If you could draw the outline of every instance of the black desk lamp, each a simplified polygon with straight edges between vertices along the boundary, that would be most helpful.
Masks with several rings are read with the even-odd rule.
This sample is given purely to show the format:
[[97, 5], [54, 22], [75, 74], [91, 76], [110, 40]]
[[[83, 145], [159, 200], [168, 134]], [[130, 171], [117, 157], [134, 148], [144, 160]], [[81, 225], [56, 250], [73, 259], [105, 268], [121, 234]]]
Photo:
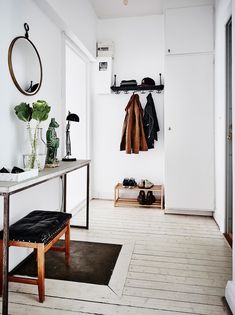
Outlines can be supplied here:
[[72, 161], [76, 161], [76, 158], [73, 158], [71, 155], [71, 147], [70, 130], [70, 121], [79, 122], [79, 118], [77, 114], [72, 113], [69, 111], [66, 119], [68, 122], [67, 121], [66, 132], [66, 155], [62, 160], [62, 161], [66, 161], [70, 162]]

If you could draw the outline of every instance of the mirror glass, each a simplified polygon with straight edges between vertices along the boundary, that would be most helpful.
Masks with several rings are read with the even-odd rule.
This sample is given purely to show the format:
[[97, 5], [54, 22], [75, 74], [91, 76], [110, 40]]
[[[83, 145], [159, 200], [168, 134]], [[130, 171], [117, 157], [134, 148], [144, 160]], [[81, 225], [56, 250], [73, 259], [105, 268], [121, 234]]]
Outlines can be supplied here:
[[42, 79], [42, 69], [40, 57], [35, 47], [30, 40], [24, 37], [18, 37], [12, 41], [11, 45], [9, 49], [9, 66], [11, 75], [14, 82], [16, 86], [23, 94], [28, 95], [33, 95], [37, 93], [40, 88]]

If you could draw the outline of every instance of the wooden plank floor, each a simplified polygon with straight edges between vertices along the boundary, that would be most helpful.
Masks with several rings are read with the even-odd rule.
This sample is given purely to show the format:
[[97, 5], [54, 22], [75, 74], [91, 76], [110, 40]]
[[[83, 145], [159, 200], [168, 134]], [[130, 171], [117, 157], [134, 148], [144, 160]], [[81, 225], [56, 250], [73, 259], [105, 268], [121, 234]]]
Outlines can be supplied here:
[[9, 308], [10, 314], [24, 315], [31, 314], [37, 315], [96, 314], [111, 315], [115, 314], [144, 315], [170, 315], [191, 314], [218, 315], [229, 314], [223, 303], [224, 290], [227, 280], [231, 280], [231, 251], [212, 218], [169, 215], [164, 215], [163, 210], [142, 208], [114, 208], [112, 201], [105, 201], [93, 200], [91, 204], [90, 227], [89, 231], [83, 230], [72, 230], [72, 238], [89, 241], [121, 243], [134, 242], [124, 286], [120, 297], [111, 291], [113, 295], [107, 296], [100, 291], [100, 297], [92, 296], [92, 288], [85, 290], [76, 290], [67, 282], [59, 281], [58, 285], [46, 283], [46, 300], [43, 304], [37, 303], [37, 291], [35, 287], [10, 283], [10, 303]]

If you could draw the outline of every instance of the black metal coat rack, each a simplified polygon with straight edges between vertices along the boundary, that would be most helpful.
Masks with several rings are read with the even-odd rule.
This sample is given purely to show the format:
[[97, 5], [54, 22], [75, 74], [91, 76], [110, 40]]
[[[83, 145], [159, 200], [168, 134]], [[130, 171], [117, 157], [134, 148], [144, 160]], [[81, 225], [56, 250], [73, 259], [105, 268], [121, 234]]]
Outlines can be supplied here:
[[162, 83], [161, 77], [161, 73], [159, 74], [160, 78], [160, 84], [158, 85], [141, 85], [123, 86], [116, 86], [116, 75], [114, 75], [114, 85], [110, 87], [112, 91], [116, 94], [121, 94], [119, 93], [124, 92], [124, 94], [128, 94], [131, 92], [135, 93], [136, 92], [140, 92], [141, 94], [145, 94], [151, 92], [155, 92], [160, 94], [164, 90], [164, 86]]

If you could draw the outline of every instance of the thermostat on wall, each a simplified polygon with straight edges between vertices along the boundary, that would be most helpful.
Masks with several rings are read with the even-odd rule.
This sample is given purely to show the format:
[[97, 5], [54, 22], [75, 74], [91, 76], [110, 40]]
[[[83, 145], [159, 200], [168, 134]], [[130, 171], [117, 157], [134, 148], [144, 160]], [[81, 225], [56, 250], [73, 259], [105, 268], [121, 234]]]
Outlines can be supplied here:
[[98, 42], [97, 43], [97, 57], [113, 57], [114, 55], [114, 43], [111, 41], [100, 41]]

